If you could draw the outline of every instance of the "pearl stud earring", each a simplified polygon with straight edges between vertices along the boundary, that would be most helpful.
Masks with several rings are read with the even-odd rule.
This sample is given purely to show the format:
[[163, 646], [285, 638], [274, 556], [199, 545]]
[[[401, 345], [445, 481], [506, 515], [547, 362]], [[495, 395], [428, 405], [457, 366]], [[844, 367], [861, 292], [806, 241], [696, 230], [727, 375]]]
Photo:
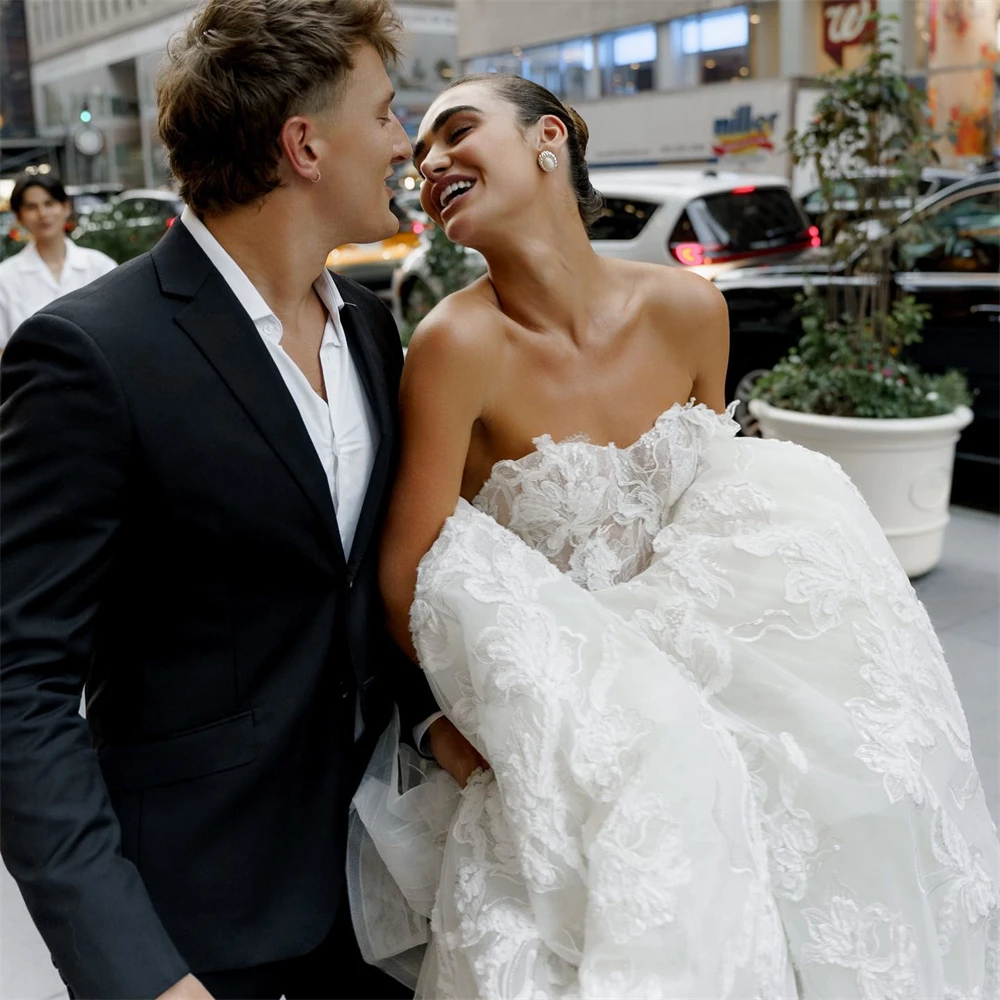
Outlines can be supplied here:
[[553, 172], [558, 166], [558, 160], [555, 154], [548, 150], [542, 150], [538, 156], [538, 163], [540, 168], [546, 172]]

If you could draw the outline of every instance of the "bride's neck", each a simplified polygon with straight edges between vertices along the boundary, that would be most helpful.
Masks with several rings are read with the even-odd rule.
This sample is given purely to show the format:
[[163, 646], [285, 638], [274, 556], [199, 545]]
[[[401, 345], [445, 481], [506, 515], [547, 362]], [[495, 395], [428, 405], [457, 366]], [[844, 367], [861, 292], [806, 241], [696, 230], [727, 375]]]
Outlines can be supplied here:
[[513, 320], [529, 329], [541, 331], [560, 330], [575, 336], [586, 328], [595, 296], [601, 289], [601, 259], [594, 251], [584, 231], [564, 230], [560, 232], [533, 232], [526, 235], [520, 234], [514, 242], [485, 252], [491, 281], [503, 312]]

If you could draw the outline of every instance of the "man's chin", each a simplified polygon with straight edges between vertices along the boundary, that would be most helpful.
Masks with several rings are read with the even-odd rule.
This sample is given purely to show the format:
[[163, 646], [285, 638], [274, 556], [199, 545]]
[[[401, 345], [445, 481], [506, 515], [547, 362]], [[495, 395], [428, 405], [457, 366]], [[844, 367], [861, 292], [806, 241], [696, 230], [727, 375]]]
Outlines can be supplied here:
[[353, 241], [359, 243], [375, 243], [395, 236], [399, 231], [399, 221], [389, 210], [384, 210], [385, 218], [379, 218], [377, 222], [373, 222], [366, 230], [365, 238]]

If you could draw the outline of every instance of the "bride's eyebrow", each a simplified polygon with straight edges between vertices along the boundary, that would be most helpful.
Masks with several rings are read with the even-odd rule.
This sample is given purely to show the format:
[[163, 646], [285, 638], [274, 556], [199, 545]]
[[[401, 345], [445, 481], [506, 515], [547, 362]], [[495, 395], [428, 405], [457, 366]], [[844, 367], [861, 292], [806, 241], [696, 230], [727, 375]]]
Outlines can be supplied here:
[[[440, 131], [448, 122], [454, 116], [461, 113], [468, 112], [484, 114], [479, 108], [469, 105], [461, 105], [449, 108], [441, 112], [436, 118], [428, 134], [433, 135]], [[427, 135], [416, 140], [413, 150], [413, 159], [414, 163], [421, 159], [427, 149]]]

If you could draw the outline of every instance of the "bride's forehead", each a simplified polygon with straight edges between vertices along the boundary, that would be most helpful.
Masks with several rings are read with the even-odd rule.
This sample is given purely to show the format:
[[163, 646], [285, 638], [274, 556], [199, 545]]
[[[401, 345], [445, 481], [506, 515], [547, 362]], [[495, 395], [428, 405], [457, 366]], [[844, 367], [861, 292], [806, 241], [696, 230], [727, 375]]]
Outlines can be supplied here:
[[486, 113], [494, 109], [496, 100], [492, 87], [477, 82], [465, 84], [461, 84], [442, 93], [438, 96], [425, 114], [420, 127], [420, 133], [429, 132], [440, 115], [448, 109], [453, 107], [472, 106]]

